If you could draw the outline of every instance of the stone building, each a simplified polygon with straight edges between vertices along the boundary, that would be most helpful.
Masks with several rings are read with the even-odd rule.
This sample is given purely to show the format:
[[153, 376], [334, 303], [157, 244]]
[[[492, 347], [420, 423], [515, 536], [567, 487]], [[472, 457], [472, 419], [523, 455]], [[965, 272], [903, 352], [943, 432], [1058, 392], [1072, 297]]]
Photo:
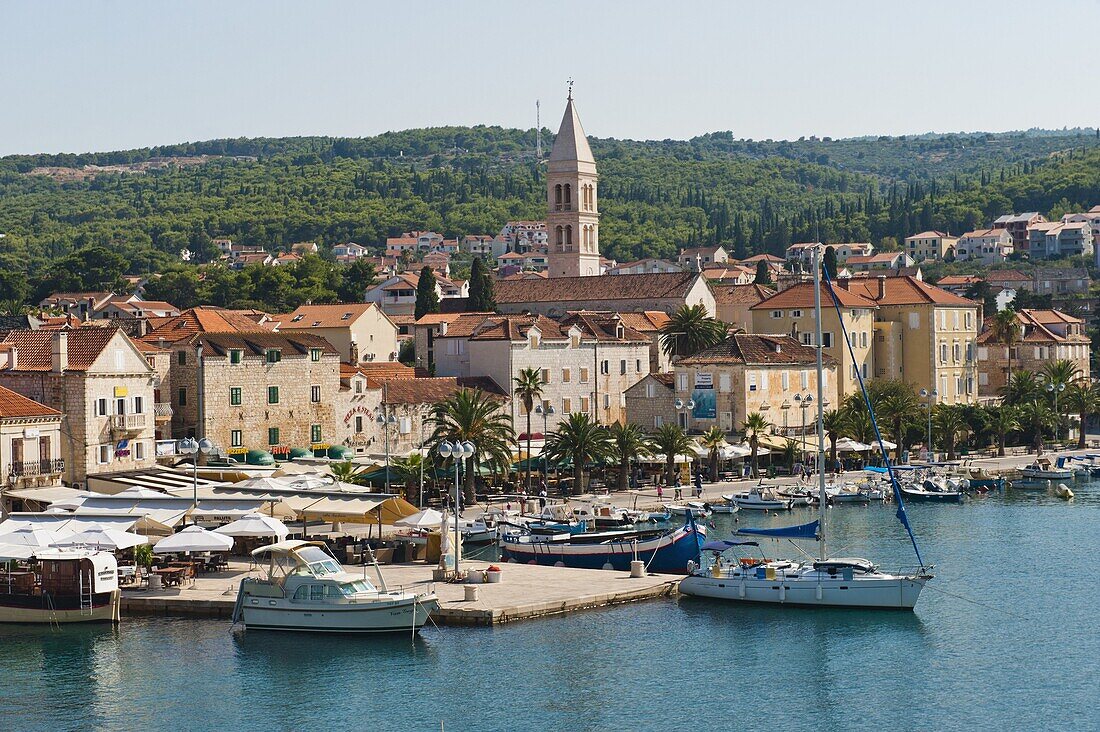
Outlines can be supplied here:
[[905, 251], [909, 257], [916, 261], [934, 260], [942, 260], [947, 256], [948, 252], [953, 250], [958, 240], [947, 233], [935, 230], [929, 230], [906, 237], [904, 241]]
[[154, 373], [145, 356], [124, 333], [113, 327], [86, 326], [69, 330], [43, 331], [19, 330], [9, 332], [0, 343], [0, 384], [24, 396], [59, 411], [62, 415], [60, 455], [64, 460], [64, 480], [75, 486], [82, 485], [88, 475], [149, 467], [154, 464]]
[[224, 454], [246, 453], [250, 448], [276, 452], [333, 442], [338, 435], [337, 419], [340, 385], [340, 356], [329, 342], [315, 334], [251, 333], [200, 333], [171, 345], [171, 378], [172, 437], [207, 437]]
[[61, 412], [4, 387], [0, 387], [0, 477], [6, 490], [51, 486], [60, 483], [64, 470], [64, 460], [60, 457], [62, 440], [61, 430], [62, 418]]
[[671, 371], [650, 373], [624, 391], [626, 422], [634, 424], [647, 431], [654, 431], [666, 423], [675, 421], [675, 402], [674, 383], [675, 375]]
[[775, 290], [764, 285], [748, 284], [712, 284], [716, 305], [716, 317], [730, 326], [731, 330], [739, 329], [748, 332], [752, 332], [753, 328], [752, 306], [756, 305], [775, 294]]
[[661, 311], [670, 314], [685, 305], [702, 304], [710, 315], [715, 314], [715, 297], [704, 275], [699, 272], [629, 274], [594, 277], [558, 277], [541, 280], [500, 280], [495, 283], [497, 310], [502, 313], [515, 314], [526, 312], [556, 318], [576, 310], [610, 310], [621, 312]]
[[[1046, 365], [1057, 360], [1069, 360], [1076, 366], [1082, 378], [1089, 379], [1091, 342], [1085, 331], [1085, 321], [1056, 310], [1022, 309], [1016, 313], [1019, 330], [1019, 340], [1011, 349], [1011, 370], [1041, 372]], [[978, 337], [978, 395], [992, 397], [999, 396], [1008, 379], [1010, 348], [998, 341], [989, 321], [985, 322], [983, 332]]]
[[599, 217], [597, 201], [597, 173], [595, 161], [575, 108], [570, 89], [565, 112], [548, 159], [547, 178], [547, 199], [548, 203], [547, 228], [549, 234], [548, 271], [550, 277], [580, 277], [599, 276], [601, 272], [599, 249]]

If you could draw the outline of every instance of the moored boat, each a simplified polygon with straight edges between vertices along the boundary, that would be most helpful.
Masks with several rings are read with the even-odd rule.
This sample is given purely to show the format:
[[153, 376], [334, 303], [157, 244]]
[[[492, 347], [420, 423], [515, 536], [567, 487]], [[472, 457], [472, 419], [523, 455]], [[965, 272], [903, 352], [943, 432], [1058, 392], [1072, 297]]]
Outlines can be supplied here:
[[1063, 459], [1059, 459], [1059, 466], [1053, 466], [1048, 458], [1038, 458], [1029, 465], [1021, 469], [1021, 474], [1025, 479], [1036, 480], [1070, 480], [1074, 478], [1074, 470], [1062, 466]]
[[117, 563], [113, 554], [81, 548], [69, 549], [34, 549], [32, 557], [38, 561], [37, 567], [4, 572], [0, 578], [0, 623], [38, 623], [51, 624], [85, 622], [119, 622], [120, 607]]
[[687, 572], [688, 562], [698, 556], [705, 537], [705, 532], [690, 516], [684, 526], [668, 531], [628, 531], [557, 535], [552, 537], [541, 537], [530, 534], [501, 536], [501, 557], [506, 561], [553, 566], [559, 564], [573, 568], [601, 569], [608, 565], [617, 570], [629, 570], [631, 561], [636, 559], [645, 563], [649, 571], [677, 573]]
[[775, 510], [791, 510], [793, 503], [793, 499], [782, 498], [769, 493], [763, 493], [755, 487], [746, 492], [732, 495], [728, 497], [739, 509], [764, 511]]
[[365, 577], [348, 573], [320, 542], [290, 540], [260, 547], [251, 553], [258, 561], [268, 561], [267, 578], [246, 578], [242, 580], [233, 614], [233, 623], [242, 622], [247, 629], [350, 633], [416, 632], [423, 626], [438, 603], [434, 592], [416, 593], [378, 589]]

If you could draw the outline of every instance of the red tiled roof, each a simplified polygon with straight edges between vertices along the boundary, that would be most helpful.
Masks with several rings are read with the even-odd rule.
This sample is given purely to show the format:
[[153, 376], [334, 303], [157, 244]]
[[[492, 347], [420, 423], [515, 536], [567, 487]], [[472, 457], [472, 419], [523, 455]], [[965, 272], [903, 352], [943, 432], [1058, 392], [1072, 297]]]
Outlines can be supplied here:
[[237, 311], [208, 307], [196, 307], [185, 311], [178, 315], [159, 322], [154, 329], [144, 336], [143, 340], [152, 343], [158, 343], [162, 338], [168, 342], [181, 341], [199, 333], [268, 332], [272, 329], [256, 322], [253, 318], [256, 314], [245, 314], [249, 311]]
[[[792, 364], [816, 364], [816, 353], [813, 347], [805, 345], [788, 335], [766, 335], [737, 333], [718, 344], [676, 362], [683, 366], [701, 365], [741, 364], [752, 365]], [[824, 357], [824, 362], [831, 364], [835, 361], [830, 357]]]
[[496, 301], [500, 304], [547, 303], [554, 302], [653, 299], [685, 297], [699, 275], [693, 272], [628, 274], [609, 276], [563, 277], [523, 281], [498, 280], [495, 284]]
[[[866, 279], [853, 279], [848, 282], [849, 291], [876, 302], [880, 305], [936, 304], [954, 306], [978, 306], [975, 302], [938, 287], [934, 286], [910, 276], [903, 277]], [[880, 297], [879, 282], [883, 284], [883, 291]]]
[[[27, 330], [13, 330], [4, 337], [3, 343], [12, 344], [16, 349], [16, 371], [50, 371], [52, 367], [53, 339], [59, 331]], [[112, 327], [81, 327], [66, 331], [67, 347], [67, 369], [74, 371], [86, 371], [95, 361], [119, 330]]]
[[60, 416], [61, 412], [24, 396], [5, 387], [0, 386], [0, 418], [19, 418]]
[[376, 389], [381, 387], [382, 382], [397, 379], [409, 379], [424, 378], [429, 376], [429, 372], [421, 367], [411, 367], [399, 362], [380, 362], [376, 363], [347, 364], [341, 362], [341, 378], [349, 378], [358, 373], [366, 378], [368, 388]]
[[994, 270], [986, 273], [985, 277], [987, 281], [1021, 281], [1030, 282], [1034, 278], [1017, 270]]
[[743, 304], [754, 305], [776, 294], [775, 290], [764, 285], [750, 284], [713, 284], [712, 288], [717, 304]]
[[280, 315], [273, 316], [273, 320], [278, 321], [280, 330], [303, 330], [311, 328], [325, 328], [344, 327], [348, 326], [371, 309], [378, 309], [375, 303], [348, 303], [341, 304], [302, 305], [293, 312]]
[[295, 351], [301, 355], [308, 354], [311, 349], [319, 349], [324, 353], [332, 355], [339, 354], [328, 341], [322, 337], [306, 333], [295, 333], [291, 334], [257, 331], [258, 332], [208, 333], [197, 335], [193, 342], [201, 344], [217, 355], [227, 355], [231, 349], [241, 349], [253, 355], [263, 355], [268, 349], [280, 349], [286, 351]]
[[[787, 308], [810, 308], [814, 307], [813, 283], [799, 283], [779, 292], [749, 308], [755, 310]], [[877, 308], [876, 302], [866, 297], [838, 286], [834, 286], [834, 290], [841, 305], [850, 308]], [[820, 287], [821, 291], [821, 302], [823, 307], [830, 306], [833, 302], [826, 287], [823, 282]]]
[[445, 400], [461, 389], [479, 389], [502, 400], [508, 395], [490, 377], [457, 378], [453, 377], [432, 377], [428, 378], [402, 379], [383, 379], [383, 402], [387, 404], [434, 404]]

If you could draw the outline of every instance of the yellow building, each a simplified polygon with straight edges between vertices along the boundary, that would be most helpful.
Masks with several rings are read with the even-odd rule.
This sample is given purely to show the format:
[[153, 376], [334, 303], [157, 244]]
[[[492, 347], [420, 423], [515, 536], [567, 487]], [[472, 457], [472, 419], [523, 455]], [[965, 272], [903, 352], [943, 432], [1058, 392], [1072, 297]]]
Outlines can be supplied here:
[[955, 247], [958, 239], [940, 231], [929, 230], [905, 238], [905, 253], [916, 260], [942, 260], [947, 254], [949, 250]]
[[[877, 304], [871, 299], [838, 286], [834, 288], [852, 347], [852, 354], [848, 349], [836, 308], [824, 283], [821, 288], [822, 322], [822, 338], [825, 354], [837, 364], [837, 391], [840, 401], [859, 390], [856, 370], [866, 379], [872, 376], [872, 337]], [[801, 283], [788, 288], [751, 307], [753, 332], [760, 334], [788, 334], [804, 345], [815, 344], [814, 294], [813, 283]]]
[[938, 404], [974, 403], [977, 399], [977, 337], [981, 314], [979, 304], [909, 276], [841, 279], [837, 286], [852, 294], [876, 302], [873, 352], [874, 378], [904, 380], [918, 389], [936, 390]]

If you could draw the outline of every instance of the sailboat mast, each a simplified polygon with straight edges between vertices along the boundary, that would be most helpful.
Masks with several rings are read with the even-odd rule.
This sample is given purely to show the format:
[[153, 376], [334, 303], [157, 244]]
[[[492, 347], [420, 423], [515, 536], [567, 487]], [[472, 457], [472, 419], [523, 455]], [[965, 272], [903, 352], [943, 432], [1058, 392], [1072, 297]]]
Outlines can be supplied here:
[[821, 246], [819, 242], [814, 248], [813, 258], [814, 280], [815, 331], [817, 382], [817, 435], [818, 447], [817, 462], [819, 482], [819, 542], [820, 558], [824, 561], [827, 557], [826, 532], [826, 511], [827, 501], [824, 446], [824, 398], [825, 394], [823, 380], [823, 333], [822, 329], [820, 253]]

